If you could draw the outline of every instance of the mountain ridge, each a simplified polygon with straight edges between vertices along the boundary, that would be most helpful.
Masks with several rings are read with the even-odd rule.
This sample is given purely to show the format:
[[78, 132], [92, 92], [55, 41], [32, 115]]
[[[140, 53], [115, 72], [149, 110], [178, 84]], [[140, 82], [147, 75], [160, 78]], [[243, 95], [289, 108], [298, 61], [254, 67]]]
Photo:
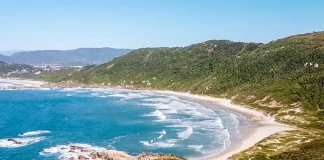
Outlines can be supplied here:
[[33, 65], [52, 65], [50, 64], [67, 66], [76, 65], [85, 65], [100, 64], [113, 59], [120, 56], [132, 51], [132, 49], [118, 49], [107, 47], [101, 48], [80, 48], [72, 50], [46, 50], [26, 51], [14, 53], [13, 55], [9, 56], [0, 55], [0, 60], [9, 63], [15, 63]]

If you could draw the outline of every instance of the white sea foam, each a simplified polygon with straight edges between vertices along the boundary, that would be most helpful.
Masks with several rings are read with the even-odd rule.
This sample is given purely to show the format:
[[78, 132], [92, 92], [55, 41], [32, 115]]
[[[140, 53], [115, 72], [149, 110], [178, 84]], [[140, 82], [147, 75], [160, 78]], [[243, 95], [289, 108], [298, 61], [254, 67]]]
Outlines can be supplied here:
[[174, 109], [166, 104], [160, 103], [141, 103], [138, 105], [151, 106], [149, 107], [154, 107], [162, 112], [164, 113], [162, 114], [174, 114], [178, 113], [177, 110]]
[[[29, 145], [36, 143], [45, 139], [44, 137], [29, 137], [27, 138], [16, 138], [4, 139], [0, 139], [0, 148], [14, 148], [21, 147]], [[13, 140], [10, 140], [11, 139]]]
[[140, 143], [141, 143], [145, 146], [156, 148], [169, 148], [174, 146], [175, 144], [176, 143], [171, 143], [160, 141], [155, 142], [151, 141], [140, 141]]
[[112, 97], [122, 98], [121, 99], [121, 100], [132, 99], [138, 99], [143, 98], [148, 96], [144, 94], [139, 92], [104, 92], [107, 96]]
[[193, 128], [189, 126], [188, 126], [186, 130], [182, 132], [178, 132], [177, 134], [180, 139], [186, 139], [190, 137], [190, 136], [193, 132]]
[[51, 88], [37, 88], [37, 90], [51, 90]]
[[145, 114], [142, 116], [148, 116], [157, 117], [162, 121], [166, 119], [166, 116], [159, 110], [155, 110], [155, 111], [149, 114]]
[[18, 136], [24, 136], [22, 137], [27, 136], [32, 136], [44, 134], [47, 134], [52, 133], [50, 131], [46, 130], [40, 130], [36, 131], [32, 131], [18, 134], [20, 135]]
[[224, 146], [223, 144], [223, 151], [227, 149], [230, 145], [231, 143], [230, 139], [230, 135], [227, 128], [226, 130], [225, 128], [224, 133], [225, 133], [224, 136], [226, 136], [226, 137], [223, 142]]
[[166, 132], [164, 129], [163, 131], [159, 133], [162, 134], [156, 139], [160, 139], [164, 137], [163, 136], [167, 133]]
[[11, 86], [16, 86], [14, 84], [10, 83], [1, 82], [0, 84], [0, 88], [7, 88]]
[[[174, 97], [160, 97], [156, 98], [148, 97], [144, 98], [140, 96], [135, 97], [136, 98], [143, 98], [139, 100], [145, 103], [140, 103], [138, 104], [155, 108], [155, 111], [149, 114], [145, 114], [144, 116], [151, 116], [158, 117], [161, 123], [168, 123], [167, 127], [175, 128], [171, 129], [177, 132], [178, 139], [167, 140], [161, 141], [164, 136], [165, 135], [161, 134], [155, 139], [147, 141], [140, 141], [144, 146], [158, 148], [162, 148], [173, 147], [177, 143], [183, 140], [187, 139], [193, 134], [201, 136], [206, 136], [211, 142], [211, 144], [206, 146], [198, 144], [197, 145], [193, 144], [188, 146], [188, 148], [191, 148], [204, 154], [208, 154], [214, 151], [212, 145], [216, 146], [223, 143], [224, 147], [214, 150], [218, 152], [227, 148], [231, 142], [229, 141], [230, 136], [227, 130], [224, 128], [222, 120], [219, 116], [213, 109], [209, 108], [204, 105], [198, 103], [185, 100]], [[238, 121], [236, 116], [230, 115], [230, 117], [224, 119], [233, 119], [233, 123]], [[229, 124], [232, 126], [232, 123]]]
[[[166, 132], [164, 129], [155, 139], [144, 141], [139, 141], [145, 146], [155, 148], [165, 148], [172, 147], [176, 144], [191, 137], [203, 136], [211, 143], [202, 145], [194, 143], [186, 147], [200, 152], [203, 154], [209, 154], [212, 152], [219, 152], [227, 148], [231, 142], [229, 132], [224, 128], [222, 120], [225, 120], [226, 127], [231, 126], [237, 126], [238, 122], [236, 115], [230, 115], [226, 114], [225, 118], [220, 111], [209, 108], [205, 105], [171, 96], [157, 96], [154, 94], [149, 94], [145, 92], [130, 92], [122, 90], [104, 90], [90, 90], [88, 94], [94, 93], [91, 95], [98, 97], [105, 97], [103, 96], [115, 97], [121, 100], [136, 99], [136, 104], [144, 106], [148, 106], [155, 109], [152, 113], [144, 114], [143, 116], [157, 117], [159, 123], [165, 123], [172, 131], [168, 134], [172, 135], [175, 130], [177, 139], [166, 139]], [[108, 146], [114, 148], [112, 145], [117, 140], [111, 140]], [[224, 145], [220, 148], [216, 148], [213, 146], [219, 146], [220, 144]], [[234, 122], [227, 123], [231, 118]]]
[[60, 89], [60, 91], [75, 91], [80, 89], [78, 88], [62, 88], [64, 89]]
[[128, 93], [127, 95], [126, 93], [126, 98], [124, 99], [129, 99], [138, 98], [142, 98], [146, 97], [146, 95], [141, 93]]
[[197, 151], [198, 151], [205, 145], [188, 145], [188, 148], [191, 148], [196, 150]]
[[108, 146], [115, 148], [113, 145], [115, 143], [119, 141], [121, 141], [119, 140], [127, 137], [129, 136], [127, 135], [123, 135], [125, 136], [118, 136], [113, 138], [109, 140], [109, 145]]
[[166, 131], [164, 129], [162, 132], [159, 132], [164, 135], [166, 134]]
[[87, 144], [81, 144], [75, 143], [77, 144], [62, 145], [58, 145], [54, 147], [43, 149], [43, 151], [38, 154], [45, 156], [59, 154], [59, 158], [57, 159], [67, 160], [72, 157], [75, 159], [78, 159], [78, 156], [81, 155], [87, 158], [89, 158], [90, 153], [97, 152], [105, 151], [108, 149], [101, 147], [94, 146]]
[[164, 135], [162, 134], [156, 139], [159, 139], [163, 138]]
[[118, 93], [114, 94], [111, 94], [106, 96], [113, 97], [118, 97], [123, 98], [127, 98], [127, 95]]
[[100, 96], [99, 93], [92, 93], [89, 95], [96, 97]]
[[172, 125], [168, 125], [165, 127], [176, 128], [187, 128], [188, 126], [181, 124], [174, 124]]

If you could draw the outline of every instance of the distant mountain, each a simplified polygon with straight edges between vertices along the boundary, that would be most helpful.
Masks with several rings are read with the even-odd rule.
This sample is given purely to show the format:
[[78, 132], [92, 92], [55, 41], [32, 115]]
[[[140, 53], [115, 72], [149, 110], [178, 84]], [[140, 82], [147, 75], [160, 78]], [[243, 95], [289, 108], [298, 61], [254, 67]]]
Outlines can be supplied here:
[[81, 48], [73, 50], [45, 50], [29, 51], [14, 53], [13, 55], [9, 56], [0, 55], [0, 61], [11, 63], [15, 63], [33, 65], [45, 65], [49, 64], [58, 65], [68, 66], [75, 65], [82, 65], [101, 64], [128, 53], [133, 50], [129, 49], [117, 49], [111, 48], [105, 47], [107, 48]]
[[1, 56], [2, 55], [9, 56], [15, 53], [20, 52], [24, 52], [21, 50], [9, 50], [7, 51], [0, 51]]
[[11, 58], [8, 56], [7, 56], [0, 54], [0, 61], [9, 62], [11, 61]]

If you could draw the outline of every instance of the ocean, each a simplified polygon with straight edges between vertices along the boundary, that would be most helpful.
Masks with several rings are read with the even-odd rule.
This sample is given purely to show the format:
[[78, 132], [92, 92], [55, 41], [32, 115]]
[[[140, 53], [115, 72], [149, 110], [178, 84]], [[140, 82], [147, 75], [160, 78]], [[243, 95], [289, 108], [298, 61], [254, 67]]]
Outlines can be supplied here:
[[[239, 143], [242, 135], [238, 128], [248, 128], [249, 122], [246, 118], [239, 114], [230, 112], [203, 102], [199, 102], [186, 98], [168, 95], [147, 91], [138, 91], [111, 89], [83, 89], [40, 89], [18, 90], [0, 90], [0, 159], [50, 159], [68, 158], [72, 153], [60, 149], [70, 145], [81, 145], [94, 150], [107, 149], [119, 150], [135, 156], [143, 152], [168, 153], [176, 154], [191, 159], [214, 155], [223, 151], [233, 143]], [[24, 143], [16, 144], [7, 140], [11, 138]]]

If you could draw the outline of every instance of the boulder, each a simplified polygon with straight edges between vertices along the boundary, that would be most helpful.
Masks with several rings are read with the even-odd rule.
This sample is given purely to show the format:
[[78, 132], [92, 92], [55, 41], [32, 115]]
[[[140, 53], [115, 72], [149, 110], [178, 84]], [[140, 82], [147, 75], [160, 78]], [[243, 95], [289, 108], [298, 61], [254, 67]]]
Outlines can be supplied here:
[[94, 159], [98, 158], [97, 154], [95, 153], [91, 153], [90, 156], [93, 160]]
[[82, 155], [79, 155], [78, 158], [80, 160], [84, 160], [86, 157]]

